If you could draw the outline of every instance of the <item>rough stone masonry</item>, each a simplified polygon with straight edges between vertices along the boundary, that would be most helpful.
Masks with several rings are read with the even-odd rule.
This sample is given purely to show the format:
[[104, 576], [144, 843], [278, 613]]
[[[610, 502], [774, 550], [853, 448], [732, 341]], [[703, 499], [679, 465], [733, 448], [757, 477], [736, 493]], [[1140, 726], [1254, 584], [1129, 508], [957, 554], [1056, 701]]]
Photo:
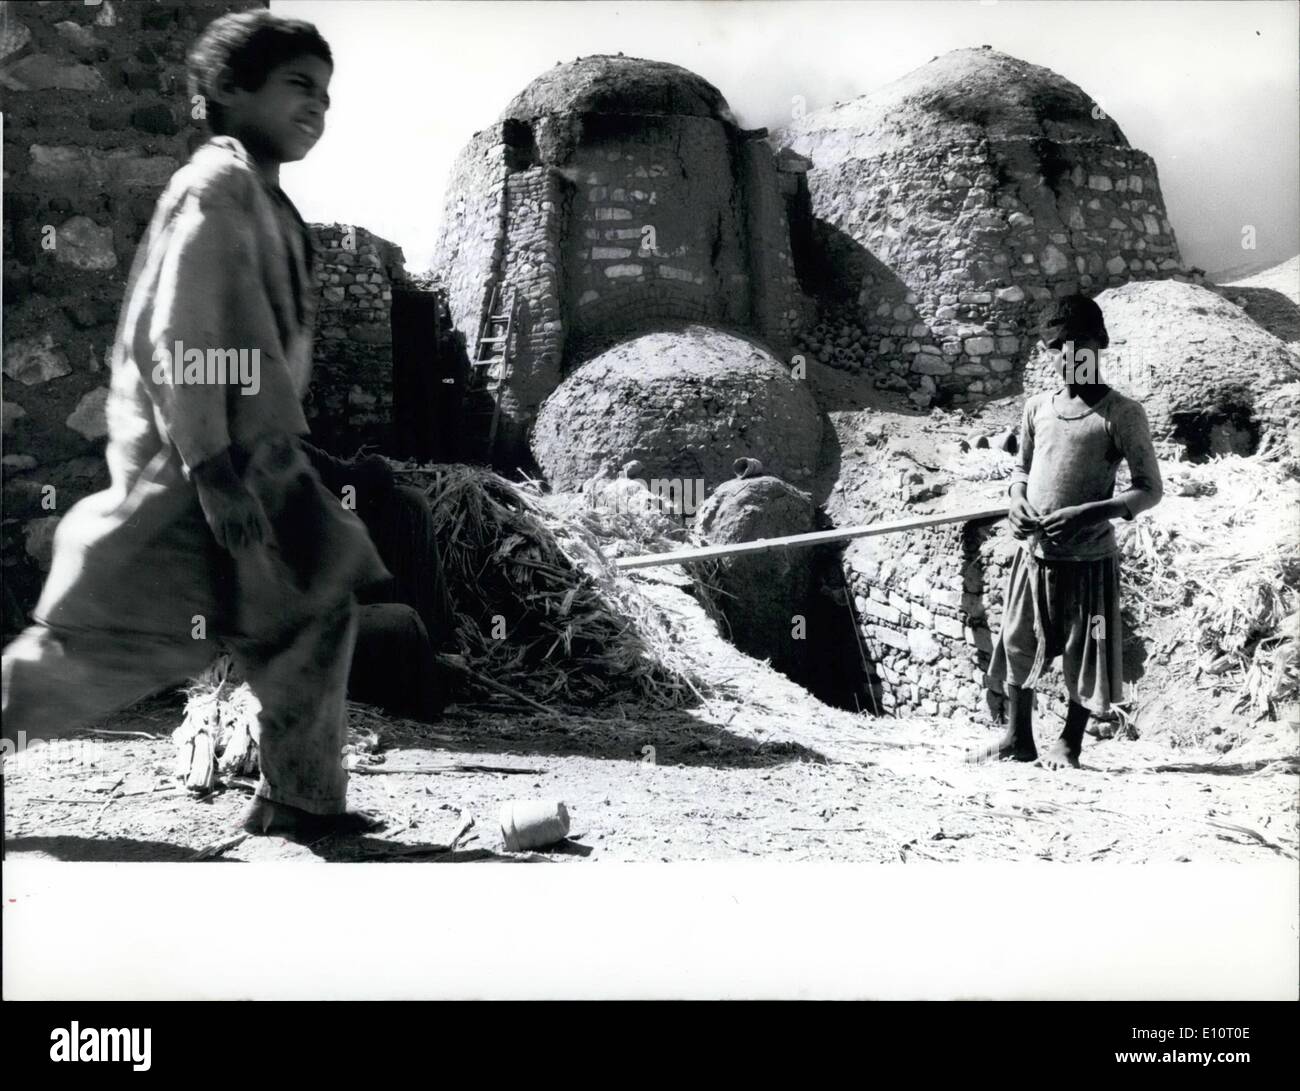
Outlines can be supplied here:
[[804, 332], [803, 345], [826, 364], [875, 374], [877, 386], [905, 391], [918, 406], [973, 403], [1014, 390], [1033, 346], [1035, 317], [1049, 300], [1081, 291], [1092, 293], [1136, 279], [1199, 279], [1200, 271], [1184, 266], [1162, 199], [1155, 162], [1130, 145], [1113, 119], [1083, 90], [1051, 71], [984, 47], [951, 51], [873, 93], [801, 117], [772, 138], [811, 160], [808, 181], [814, 254], [806, 259], [823, 304], [819, 323]]
[[[104, 450], [109, 351], [131, 261], [164, 184], [208, 133], [187, 95], [183, 58], [202, 27], [222, 13], [258, 6], [250, 3], [104, 2], [100, 4], [62, 3], [7, 5], [0, 26], [0, 77], [4, 115], [4, 293], [3, 502], [4, 630], [20, 629], [49, 563], [54, 527], [67, 507], [107, 484]], [[400, 249], [359, 228], [342, 225], [313, 225], [323, 294], [317, 327], [316, 374], [307, 409], [316, 440], [347, 454], [362, 442], [382, 443], [391, 432], [391, 286], [405, 280]]]
[[572, 369], [622, 338], [676, 321], [695, 321], [756, 333], [786, 359], [796, 330], [811, 308], [794, 277], [780, 168], [761, 131], [738, 128], [720, 92], [701, 78], [675, 65], [626, 57], [595, 56], [556, 66], [521, 91], [492, 126], [478, 133], [458, 156], [449, 185], [436, 261], [447, 281], [452, 318], [471, 347], [496, 287], [516, 303], [510, 374], [501, 398], [505, 437], [498, 462], [527, 458], [527, 432], [540, 405]]

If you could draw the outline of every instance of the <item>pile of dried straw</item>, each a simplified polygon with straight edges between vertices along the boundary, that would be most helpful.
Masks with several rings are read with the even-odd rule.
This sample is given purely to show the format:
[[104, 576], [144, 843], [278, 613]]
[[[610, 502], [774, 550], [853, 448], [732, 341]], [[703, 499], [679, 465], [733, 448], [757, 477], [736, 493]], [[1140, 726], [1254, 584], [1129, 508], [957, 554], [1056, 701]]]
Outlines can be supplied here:
[[1300, 545], [1296, 533], [1300, 486], [1277, 462], [1228, 455], [1199, 465], [1162, 464], [1167, 487], [1164, 502], [1138, 520], [1117, 524], [1121, 545], [1125, 601], [1133, 604], [1140, 621], [1187, 610], [1181, 644], [1194, 658], [1195, 673], [1216, 676], [1239, 691], [1238, 708], [1275, 718], [1278, 705], [1300, 698], [1300, 666], [1296, 660], [1300, 620]]
[[578, 497], [546, 497], [534, 481], [514, 483], [478, 466], [446, 465], [420, 468], [393, 464], [398, 477], [426, 488], [449, 591], [455, 607], [454, 640], [473, 673], [505, 684], [536, 701], [585, 705], [622, 694], [640, 696], [661, 707], [677, 707], [707, 696], [708, 686], [666, 619], [608, 560], [619, 548], [651, 551], [673, 547], [674, 522], [651, 508], [595, 509]]

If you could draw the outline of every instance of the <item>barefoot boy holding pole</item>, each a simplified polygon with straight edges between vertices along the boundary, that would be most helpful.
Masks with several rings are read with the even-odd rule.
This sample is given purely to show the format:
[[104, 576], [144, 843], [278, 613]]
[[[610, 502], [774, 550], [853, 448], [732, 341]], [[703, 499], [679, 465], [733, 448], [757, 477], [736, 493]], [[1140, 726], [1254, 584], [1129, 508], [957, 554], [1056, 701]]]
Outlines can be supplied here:
[[361, 522], [322, 486], [299, 443], [308, 430], [301, 406], [310, 378], [314, 290], [311, 237], [293, 205], [279, 187], [280, 164], [304, 159], [322, 135], [333, 63], [328, 45], [310, 24], [258, 10], [222, 16], [207, 27], [188, 58], [192, 94], [202, 95], [212, 136], [171, 179], [135, 256], [112, 353], [112, 384], [107, 408], [110, 487], [70, 508], [57, 528], [52, 568], [29, 627], [3, 652], [4, 737], [62, 735], [201, 671], [218, 653], [218, 639], [232, 649], [262, 707], [259, 723], [262, 779], [243, 824], [252, 833], [324, 834], [351, 825], [345, 812], [345, 686], [356, 630], [354, 590], [388, 576]]
[[[1047, 768], [1078, 767], [1083, 735], [1090, 715], [1103, 713], [1122, 698], [1122, 642], [1118, 548], [1111, 519], [1131, 519], [1160, 501], [1163, 489], [1146, 416], [1140, 404], [1102, 382], [1099, 355], [1109, 342], [1100, 306], [1083, 295], [1061, 299], [1042, 324], [1042, 340], [1049, 349], [1060, 351], [1061, 389], [1029, 397], [1024, 409], [1017, 466], [1011, 477], [1009, 516], [1015, 537], [1022, 541], [1007, 578], [1002, 630], [994, 646], [988, 676], [991, 687], [1005, 686], [1009, 723], [1005, 736], [992, 746], [971, 753], [969, 760], [1035, 761]], [[1060, 655], [1069, 702], [1063, 733], [1044, 755], [1037, 752], [1032, 729], [1033, 691], [1045, 666]], [[1128, 462], [1132, 488], [1113, 496], [1119, 461]]]

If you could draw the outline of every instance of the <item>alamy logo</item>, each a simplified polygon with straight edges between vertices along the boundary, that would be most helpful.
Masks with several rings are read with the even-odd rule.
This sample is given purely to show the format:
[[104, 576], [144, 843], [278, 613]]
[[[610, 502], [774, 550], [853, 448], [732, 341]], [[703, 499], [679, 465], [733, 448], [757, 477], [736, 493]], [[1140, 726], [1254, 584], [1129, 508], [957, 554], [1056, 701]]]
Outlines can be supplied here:
[[649, 481], [649, 491], [659, 502], [662, 507], [686, 515], [694, 515], [706, 492], [704, 479], [664, 479], [654, 478]]
[[1100, 380], [1099, 353], [1087, 348], [1075, 350], [1074, 341], [1067, 341], [1061, 348], [1061, 357], [1064, 365], [1063, 380], [1067, 385], [1094, 385]]
[[1064, 342], [1059, 349], [1049, 350], [1057, 356], [1063, 382], [1070, 385], [1092, 385], [1102, 381], [1104, 376], [1112, 380], [1118, 380], [1127, 385], [1140, 387], [1152, 382], [1158, 374], [1168, 346], [1155, 341], [1132, 337], [1103, 350], [1083, 348], [1076, 349], [1073, 341]]
[[50, 1059], [55, 1062], [130, 1062], [134, 1071], [148, 1071], [151, 1066], [151, 1028], [81, 1028], [77, 1021], [72, 1021], [69, 1028], [57, 1028], [51, 1031]]
[[614, 482], [607, 482], [590, 493], [594, 505], [611, 509], [617, 513], [635, 513], [654, 510], [685, 516], [693, 516], [706, 496], [706, 485], [704, 479], [656, 478], [645, 481], [638, 478], [623, 477]]
[[0, 769], [11, 762], [15, 767], [30, 768], [40, 761], [53, 764], [76, 763], [88, 767], [96, 766], [105, 756], [105, 748], [95, 739], [79, 739], [28, 737], [26, 731], [20, 729], [15, 740], [0, 739]]
[[1106, 639], [1106, 620], [1104, 615], [1093, 615], [1090, 620], [1090, 628], [1093, 639], [1098, 641]]
[[153, 356], [155, 363], [152, 373], [153, 381], [159, 385], [239, 385], [243, 395], [255, 395], [260, 389], [260, 349], [186, 348], [179, 339], [169, 351], [164, 345], [156, 349]]

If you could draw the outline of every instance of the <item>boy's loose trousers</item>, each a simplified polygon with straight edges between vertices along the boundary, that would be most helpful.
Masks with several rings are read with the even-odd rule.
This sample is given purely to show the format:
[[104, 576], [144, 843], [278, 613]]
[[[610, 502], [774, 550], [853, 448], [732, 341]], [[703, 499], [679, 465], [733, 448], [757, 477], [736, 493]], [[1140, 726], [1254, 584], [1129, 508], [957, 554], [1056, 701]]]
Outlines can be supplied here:
[[346, 683], [357, 627], [353, 588], [387, 576], [361, 523], [325, 491], [295, 441], [287, 439], [259, 448], [244, 471], [245, 481], [266, 507], [276, 544], [232, 556], [218, 546], [205, 521], [195, 488], [184, 480], [175, 451], [162, 450], [126, 490], [111, 488], [78, 502], [57, 526], [52, 568], [30, 625], [3, 654], [3, 730], [7, 739], [62, 736], [160, 689], [181, 682], [203, 670], [224, 646], [230, 648], [261, 704], [259, 796], [322, 815], [344, 811], [347, 780], [341, 754], [346, 732]]
[[[171, 178], [134, 257], [114, 344], [107, 406], [109, 488], [72, 506], [57, 525], [51, 570], [30, 626], [3, 654], [3, 728], [6, 739], [63, 735], [204, 669], [225, 646], [232, 650], [260, 703], [261, 796], [321, 815], [344, 810], [345, 687], [355, 634], [354, 592], [389, 577], [360, 520], [323, 486], [300, 444], [308, 428], [301, 404], [310, 382], [315, 301], [309, 232], [285, 194], [261, 176], [247, 149], [233, 137], [213, 137]], [[273, 532], [269, 543], [230, 554], [216, 544], [186, 471], [227, 450], [246, 487], [261, 500]]]
[[1034, 690], [1044, 669], [1058, 656], [1062, 659], [1063, 680], [1070, 700], [1097, 714], [1108, 714], [1112, 704], [1122, 701], [1123, 657], [1118, 558], [1111, 556], [1087, 560], [1048, 560], [1036, 558], [1028, 548], [1020, 548], [1013, 559], [1005, 586], [1002, 629], [992, 651], [986, 682], [996, 692], [1003, 692], [1004, 683]]

